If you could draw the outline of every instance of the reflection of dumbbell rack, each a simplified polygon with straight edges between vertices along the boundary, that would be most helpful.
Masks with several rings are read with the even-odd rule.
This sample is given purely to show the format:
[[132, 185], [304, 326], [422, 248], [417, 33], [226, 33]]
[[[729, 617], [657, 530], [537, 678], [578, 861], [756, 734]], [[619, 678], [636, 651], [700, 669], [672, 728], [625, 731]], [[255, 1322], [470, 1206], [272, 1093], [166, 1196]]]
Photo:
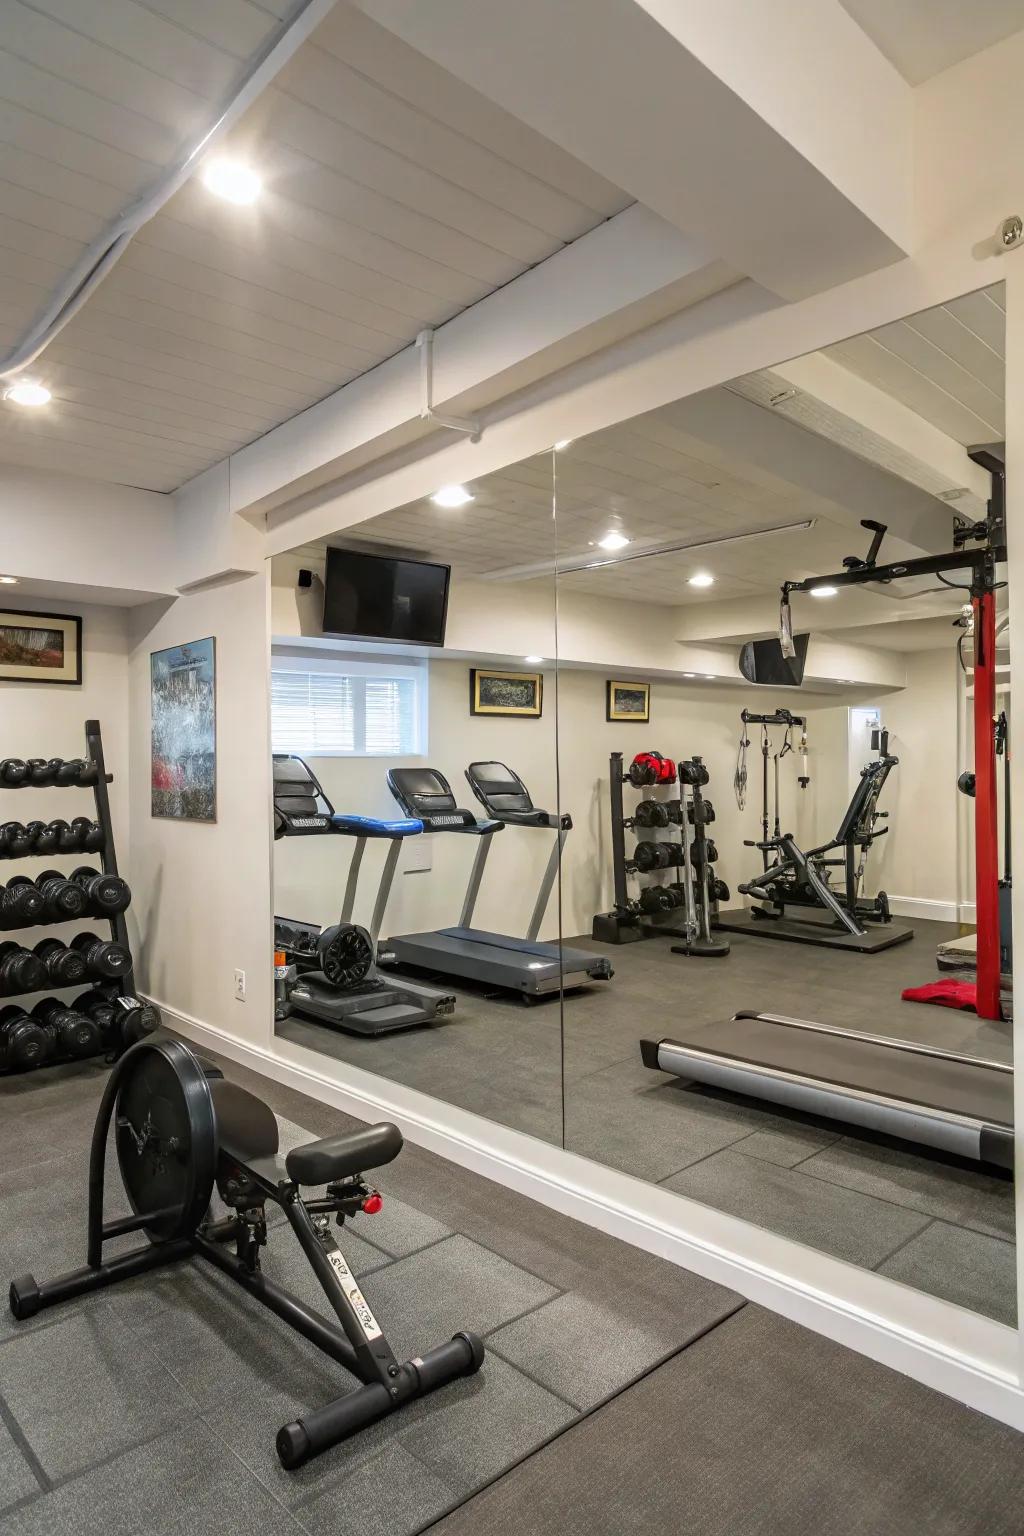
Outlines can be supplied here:
[[[678, 877], [675, 881], [641, 886], [638, 896], [630, 896], [630, 879], [683, 868], [683, 842], [643, 835], [660, 830], [671, 832], [682, 823], [682, 808], [680, 800], [660, 798], [649, 791], [676, 785], [675, 765], [657, 753], [638, 753], [629, 770], [623, 771], [623, 753], [611, 753], [609, 776], [614, 905], [612, 912], [595, 914], [592, 927], [593, 939], [610, 943], [631, 943], [654, 934], [687, 939], [685, 895]], [[631, 815], [625, 815], [623, 789], [626, 784], [641, 792], [641, 798]], [[626, 830], [637, 831], [638, 841], [633, 858], [626, 858]]]
[[[0, 1050], [0, 1072], [106, 1054], [112, 1061], [141, 1035], [151, 1033], [158, 1021], [157, 1009], [134, 996], [133, 963], [124, 910], [102, 914], [93, 907], [64, 920], [109, 925], [111, 941], [128, 955], [128, 965], [115, 976], [91, 976], [69, 984], [104, 1000], [102, 1025], [98, 1015], [89, 1015], [97, 1025], [98, 1037], [87, 1046], [82, 1029], [78, 1049], [56, 1047], [51, 1053], [5, 1064]], [[89, 833], [76, 842], [72, 838], [73, 822], [61, 842], [42, 848], [23, 838], [17, 841], [17, 853], [5, 848], [0, 854], [5, 864], [20, 858], [82, 857], [92, 865], [98, 860], [102, 876], [119, 877], [107, 787], [114, 777], [106, 772], [99, 721], [91, 720], [85, 722], [86, 755], [74, 776], [66, 776], [75, 764], [56, 759], [31, 763], [32, 772], [21, 781], [0, 781], [0, 789], [92, 788], [96, 814]], [[0, 942], [20, 942], [19, 935], [29, 929], [61, 922], [50, 913], [43, 913], [0, 925]], [[16, 997], [48, 988], [63, 989], [59, 980], [49, 980], [43, 987], [5, 988], [0, 998], [0, 1010], [12, 1005]], [[73, 1012], [74, 1004], [60, 1005]], [[107, 1018], [106, 1002], [112, 1011]]]
[[[728, 899], [728, 889], [713, 868], [718, 856], [713, 838], [708, 835], [707, 829], [715, 820], [714, 805], [701, 793], [709, 781], [709, 773], [701, 757], [696, 755], [677, 764], [681, 806], [685, 808], [682, 817], [682, 846], [685, 869], [684, 889], [686, 898], [685, 943], [672, 946], [673, 952], [699, 957], [722, 957], [730, 953], [729, 941], [712, 934], [713, 919], [717, 916], [719, 899]], [[694, 836], [690, 842], [690, 828]]]

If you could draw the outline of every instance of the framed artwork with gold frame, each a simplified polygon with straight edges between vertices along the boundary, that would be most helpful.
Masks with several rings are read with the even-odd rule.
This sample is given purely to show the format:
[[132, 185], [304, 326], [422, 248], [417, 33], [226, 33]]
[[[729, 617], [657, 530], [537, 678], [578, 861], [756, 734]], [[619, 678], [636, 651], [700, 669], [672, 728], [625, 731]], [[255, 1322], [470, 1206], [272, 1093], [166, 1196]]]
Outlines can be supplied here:
[[606, 680], [606, 721], [619, 723], [650, 723], [650, 683]]
[[470, 711], [472, 716], [494, 716], [508, 718], [538, 719], [542, 716], [543, 698], [543, 673], [525, 673], [472, 667], [470, 671]]

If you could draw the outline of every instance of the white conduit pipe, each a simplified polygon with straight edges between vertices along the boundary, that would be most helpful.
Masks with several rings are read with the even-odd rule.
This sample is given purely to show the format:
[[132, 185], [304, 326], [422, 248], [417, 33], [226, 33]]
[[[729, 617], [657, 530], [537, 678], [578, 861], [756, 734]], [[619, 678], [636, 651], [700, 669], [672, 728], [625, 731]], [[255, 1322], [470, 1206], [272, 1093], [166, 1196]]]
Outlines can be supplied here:
[[112, 269], [137, 231], [155, 215], [197, 170], [199, 161], [233, 125], [276, 76], [334, 6], [336, 0], [308, 0], [295, 17], [278, 31], [251, 67], [238, 91], [206, 134], [182, 162], [168, 172], [153, 189], [145, 193], [88, 247], [24, 338], [0, 362], [0, 379], [10, 378], [32, 364], [73, 317]]

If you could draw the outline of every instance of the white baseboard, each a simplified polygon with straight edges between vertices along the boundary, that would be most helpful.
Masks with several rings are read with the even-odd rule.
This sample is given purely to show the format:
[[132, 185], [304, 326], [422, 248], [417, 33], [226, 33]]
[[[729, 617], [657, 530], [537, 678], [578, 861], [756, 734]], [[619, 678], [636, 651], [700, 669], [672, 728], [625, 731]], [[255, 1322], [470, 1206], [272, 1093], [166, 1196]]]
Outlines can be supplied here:
[[888, 899], [891, 912], [898, 917], [929, 919], [938, 921], [970, 923], [974, 921], [975, 908], [974, 903], [958, 903], [954, 900], [943, 900], [907, 897], [890, 894]]
[[1017, 1331], [600, 1164], [282, 1039], [263, 1045], [245, 1041], [156, 1001], [170, 1026], [190, 1039], [280, 1083], [364, 1120], [396, 1120], [408, 1140], [554, 1209], [721, 1284], [762, 1305], [1011, 1426], [1024, 1431], [1024, 1395], [1020, 1383]]

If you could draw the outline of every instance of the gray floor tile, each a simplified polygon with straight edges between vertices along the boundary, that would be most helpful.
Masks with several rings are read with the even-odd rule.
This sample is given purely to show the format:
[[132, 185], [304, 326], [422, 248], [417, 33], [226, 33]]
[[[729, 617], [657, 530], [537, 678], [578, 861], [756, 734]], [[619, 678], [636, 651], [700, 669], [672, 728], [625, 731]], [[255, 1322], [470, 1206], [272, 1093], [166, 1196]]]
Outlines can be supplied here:
[[302, 1527], [203, 1425], [191, 1425], [158, 1438], [96, 1468], [16, 1510], [5, 1519], [2, 1536], [122, 1536], [301, 1536]]
[[465, 1492], [475, 1489], [573, 1421], [575, 1410], [495, 1356], [487, 1358], [478, 1374], [463, 1381], [460, 1394], [424, 1399], [406, 1408], [407, 1426], [400, 1435], [400, 1443], [440, 1477]]
[[367, 1295], [395, 1353], [401, 1359], [421, 1353], [451, 1338], [456, 1331], [467, 1330], [482, 1335], [558, 1294], [554, 1287], [462, 1236], [454, 1236], [430, 1248], [396, 1262], [374, 1276]]
[[394, 1440], [349, 1468], [341, 1485], [314, 1498], [299, 1508], [298, 1517], [313, 1536], [365, 1536], [376, 1531], [391, 1536], [413, 1536], [452, 1507], [460, 1498], [459, 1492]]
[[2, 1419], [0, 1417], [0, 1513], [17, 1502], [39, 1493], [40, 1485], [32, 1469]]
[[862, 1265], [874, 1267], [904, 1241], [925, 1227], [929, 1219], [866, 1195], [811, 1179], [799, 1171], [780, 1167], [727, 1150], [667, 1180], [664, 1187], [762, 1226], [773, 1232]]
[[1012, 1241], [1014, 1234], [1014, 1190], [1012, 1180], [974, 1169], [944, 1163], [915, 1152], [844, 1137], [801, 1164], [800, 1172], [876, 1196], [929, 1215]]
[[84, 1311], [72, 1311], [53, 1324], [0, 1344], [0, 1378], [4, 1399], [46, 1474], [52, 1479], [65, 1478], [174, 1424], [191, 1411], [192, 1403], [169, 1372], [151, 1357], [141, 1369], [138, 1341], [123, 1331], [107, 1308]]
[[935, 1220], [927, 1229], [879, 1266], [879, 1273], [1012, 1326], [1016, 1323], [1016, 1263], [1013, 1245], [992, 1237]]
[[750, 1157], [756, 1157], [783, 1167], [795, 1167], [829, 1146], [839, 1138], [835, 1133], [794, 1123], [791, 1127], [784, 1130], [769, 1130], [757, 1131], [734, 1145], [734, 1150]]
[[735, 1305], [710, 1296], [702, 1298], [704, 1305], [696, 1308], [688, 1327], [654, 1327], [648, 1314], [624, 1316], [617, 1306], [571, 1293], [559, 1297], [488, 1336], [487, 1347], [495, 1349], [506, 1360], [581, 1409], [589, 1409], [680, 1348], [733, 1310]]

